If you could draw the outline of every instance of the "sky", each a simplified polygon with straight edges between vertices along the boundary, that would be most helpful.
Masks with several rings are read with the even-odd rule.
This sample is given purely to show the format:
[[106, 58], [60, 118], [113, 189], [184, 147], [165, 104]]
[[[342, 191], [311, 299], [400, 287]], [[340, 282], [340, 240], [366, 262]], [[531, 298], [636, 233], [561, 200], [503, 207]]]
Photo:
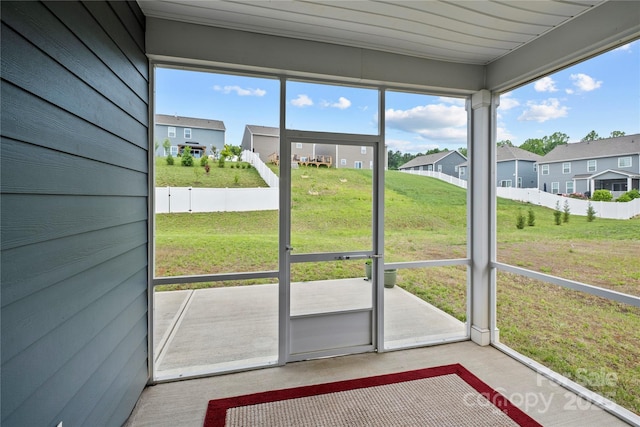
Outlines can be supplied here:
[[[607, 137], [614, 131], [622, 131], [628, 135], [640, 133], [640, 41], [636, 41], [501, 95], [498, 116], [497, 141], [509, 140], [517, 147], [530, 138], [541, 138], [560, 132], [569, 135], [569, 142], [578, 142], [593, 130], [601, 137]], [[156, 72], [156, 113], [221, 120], [226, 124], [226, 144], [240, 145], [246, 124], [279, 127], [279, 80], [272, 79], [158, 68]], [[395, 92], [386, 93], [386, 144], [390, 150], [406, 153], [418, 153], [437, 148], [450, 150], [466, 147], [467, 117], [464, 99]], [[294, 129], [352, 133], [377, 134], [378, 124], [377, 90], [289, 81], [286, 90], [286, 109], [287, 127]]]

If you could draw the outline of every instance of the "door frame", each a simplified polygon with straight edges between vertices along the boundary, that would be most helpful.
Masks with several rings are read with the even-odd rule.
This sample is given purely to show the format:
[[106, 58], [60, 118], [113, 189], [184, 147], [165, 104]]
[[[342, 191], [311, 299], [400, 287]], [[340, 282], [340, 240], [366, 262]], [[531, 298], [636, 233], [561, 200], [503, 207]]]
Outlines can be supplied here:
[[[382, 134], [374, 135], [290, 130], [281, 128], [280, 149], [280, 188], [279, 273], [279, 364], [305, 359], [382, 350], [383, 346], [383, 251], [383, 229], [385, 150]], [[291, 160], [291, 144], [297, 142], [315, 144], [364, 146], [373, 147], [372, 200], [372, 236], [371, 249], [366, 251], [326, 253], [292, 254], [291, 239]], [[290, 315], [291, 301], [291, 280], [290, 269], [292, 262], [329, 261], [352, 256], [356, 258], [372, 258], [372, 278], [371, 345], [336, 348], [308, 353], [291, 354], [291, 344], [292, 324]]]

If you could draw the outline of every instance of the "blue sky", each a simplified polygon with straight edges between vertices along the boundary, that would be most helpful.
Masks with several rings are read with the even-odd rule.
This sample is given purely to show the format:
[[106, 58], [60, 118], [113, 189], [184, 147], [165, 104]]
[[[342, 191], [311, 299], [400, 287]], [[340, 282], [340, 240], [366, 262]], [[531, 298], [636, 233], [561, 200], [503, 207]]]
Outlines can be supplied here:
[[[572, 142], [577, 142], [594, 129], [601, 137], [608, 137], [612, 131], [622, 131], [628, 134], [640, 133], [640, 41], [636, 41], [502, 95], [498, 116], [498, 140], [511, 140], [515, 146], [530, 138], [540, 138], [559, 132], [567, 134]], [[246, 124], [279, 127], [279, 80], [158, 68], [156, 74], [156, 113], [223, 120], [226, 127], [226, 143], [239, 146]], [[415, 153], [435, 148], [457, 149], [466, 145], [466, 113], [463, 99], [394, 92], [387, 92], [386, 107], [386, 142], [390, 150]], [[287, 127], [306, 130], [375, 134], [378, 126], [377, 95], [376, 90], [290, 81], [287, 86]]]

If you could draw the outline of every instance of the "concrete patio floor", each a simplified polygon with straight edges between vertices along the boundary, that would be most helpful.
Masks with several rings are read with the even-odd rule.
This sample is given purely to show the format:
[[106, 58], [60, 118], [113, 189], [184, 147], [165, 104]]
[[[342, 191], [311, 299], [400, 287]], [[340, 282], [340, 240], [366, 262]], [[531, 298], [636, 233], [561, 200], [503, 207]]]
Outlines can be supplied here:
[[[278, 340], [278, 284], [261, 285], [162, 292], [155, 292], [154, 313], [154, 357], [157, 380], [194, 376], [277, 364]], [[384, 315], [385, 349], [394, 349], [450, 339], [465, 338], [467, 331], [466, 325], [458, 320], [400, 288], [384, 288], [385, 308]], [[371, 307], [371, 283], [360, 278], [294, 283], [291, 288], [291, 311], [293, 315], [367, 308]]]

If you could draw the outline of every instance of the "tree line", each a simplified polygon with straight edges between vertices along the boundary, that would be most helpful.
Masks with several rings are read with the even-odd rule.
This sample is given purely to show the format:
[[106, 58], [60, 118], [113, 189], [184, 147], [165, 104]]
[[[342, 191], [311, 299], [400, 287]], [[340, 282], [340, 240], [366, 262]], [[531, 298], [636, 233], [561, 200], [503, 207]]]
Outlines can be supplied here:
[[[556, 132], [551, 135], [540, 138], [531, 138], [524, 141], [518, 148], [543, 156], [553, 150], [557, 146], [569, 143], [569, 136], [561, 132]], [[438, 148], [422, 153], [413, 154], [390, 150], [388, 152], [388, 169], [396, 170], [402, 165], [417, 157], [442, 152], [447, 152], [449, 149], [439, 149]], [[594, 141], [625, 136], [625, 132], [619, 131], [614, 131], [607, 137], [600, 137], [596, 131], [594, 129], [579, 141], [581, 142]], [[502, 140], [497, 142], [497, 146], [516, 146], [509, 140]], [[460, 147], [457, 151], [467, 157], [467, 147]]]

